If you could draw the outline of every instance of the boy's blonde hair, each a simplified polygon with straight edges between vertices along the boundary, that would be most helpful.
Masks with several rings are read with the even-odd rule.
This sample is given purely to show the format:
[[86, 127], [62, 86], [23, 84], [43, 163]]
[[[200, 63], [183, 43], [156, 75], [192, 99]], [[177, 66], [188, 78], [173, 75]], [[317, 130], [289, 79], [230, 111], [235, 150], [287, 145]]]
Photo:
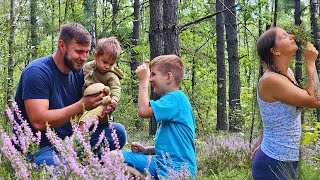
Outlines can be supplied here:
[[153, 66], [157, 66], [159, 71], [164, 74], [170, 72], [173, 74], [176, 84], [178, 85], [182, 82], [184, 75], [184, 65], [183, 63], [177, 55], [171, 54], [173, 55], [163, 55], [155, 57], [150, 63], [150, 68]]
[[117, 38], [113, 36], [112, 37], [104, 38], [99, 39], [96, 48], [96, 53], [100, 56], [106, 54], [108, 54], [113, 60], [117, 60], [119, 58], [121, 50], [120, 44]]

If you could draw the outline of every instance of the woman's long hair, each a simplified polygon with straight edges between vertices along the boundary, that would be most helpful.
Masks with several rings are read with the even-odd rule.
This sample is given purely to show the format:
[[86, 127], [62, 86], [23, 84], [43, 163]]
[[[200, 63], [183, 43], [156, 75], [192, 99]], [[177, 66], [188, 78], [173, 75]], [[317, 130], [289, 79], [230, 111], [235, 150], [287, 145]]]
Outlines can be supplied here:
[[284, 76], [288, 78], [293, 84], [300, 88], [303, 88], [298, 84], [297, 84], [286, 75], [281, 72], [280, 71], [276, 66], [274, 60], [274, 56], [272, 52], [271, 53], [271, 48], [273, 48], [275, 46], [276, 36], [277, 27], [272, 27], [262, 34], [258, 39], [256, 44], [258, 55], [262, 64], [266, 66], [269, 69], [274, 72]]

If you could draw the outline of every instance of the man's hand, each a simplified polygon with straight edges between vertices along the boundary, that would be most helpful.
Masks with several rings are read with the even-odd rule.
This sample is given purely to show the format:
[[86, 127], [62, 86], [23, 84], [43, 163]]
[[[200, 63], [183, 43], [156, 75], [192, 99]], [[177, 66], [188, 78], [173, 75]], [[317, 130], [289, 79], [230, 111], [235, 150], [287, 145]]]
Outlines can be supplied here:
[[86, 110], [90, 110], [95, 108], [101, 104], [102, 102], [102, 100], [104, 96], [104, 95], [101, 91], [101, 93], [93, 95], [87, 96], [82, 97], [80, 100], [81, 104], [84, 105], [84, 106]]

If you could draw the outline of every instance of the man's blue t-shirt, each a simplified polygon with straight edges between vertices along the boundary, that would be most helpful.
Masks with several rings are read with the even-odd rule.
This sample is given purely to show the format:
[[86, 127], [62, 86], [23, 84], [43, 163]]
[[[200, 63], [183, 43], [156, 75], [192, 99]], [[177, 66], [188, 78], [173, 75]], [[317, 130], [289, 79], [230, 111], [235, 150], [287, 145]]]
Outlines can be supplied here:
[[[49, 109], [58, 109], [63, 108], [72, 104], [76, 102], [81, 99], [82, 95], [81, 89], [84, 83], [83, 79], [83, 75], [82, 71], [75, 72], [71, 71], [67, 74], [63, 74], [58, 68], [55, 63], [52, 55], [40, 58], [33, 61], [25, 68], [21, 75], [19, 83], [17, 89], [15, 99], [23, 117], [28, 121], [31, 127], [31, 125], [27, 115], [24, 103], [24, 100], [29, 99], [49, 99]], [[72, 134], [72, 128], [70, 122], [64, 126], [60, 128], [56, 128], [55, 130], [59, 137], [63, 138]], [[50, 144], [43, 131], [42, 135], [40, 147], [42, 147]], [[16, 121], [19, 121], [16, 115], [15, 116]]]
[[[196, 176], [196, 156], [194, 140], [195, 138], [195, 120], [190, 102], [186, 96], [183, 92], [179, 90], [175, 90], [166, 94], [157, 101], [150, 100], [150, 104], [154, 114], [156, 122], [158, 123], [158, 127], [157, 132], [155, 138], [156, 159], [162, 163], [173, 167], [174, 170], [180, 170], [183, 165], [187, 164], [188, 167], [192, 176]], [[170, 159], [166, 159], [166, 162], [163, 158], [163, 155], [167, 155], [167, 153], [170, 157]]]

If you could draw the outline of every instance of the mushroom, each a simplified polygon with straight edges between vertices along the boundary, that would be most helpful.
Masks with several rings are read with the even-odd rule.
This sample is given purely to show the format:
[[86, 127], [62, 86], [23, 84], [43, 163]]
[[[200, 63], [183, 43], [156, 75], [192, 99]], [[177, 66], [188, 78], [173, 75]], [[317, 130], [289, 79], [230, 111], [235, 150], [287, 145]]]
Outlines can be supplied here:
[[[101, 83], [94, 83], [86, 88], [84, 91], [83, 96], [88, 96], [104, 92], [106, 93], [106, 96], [103, 97], [102, 102], [99, 106], [91, 110], [87, 111], [80, 117], [79, 122], [86, 122], [89, 120], [94, 118], [94, 119], [98, 120], [105, 106], [109, 104], [111, 100], [110, 94], [110, 88]], [[109, 117], [105, 118], [108, 122]]]

